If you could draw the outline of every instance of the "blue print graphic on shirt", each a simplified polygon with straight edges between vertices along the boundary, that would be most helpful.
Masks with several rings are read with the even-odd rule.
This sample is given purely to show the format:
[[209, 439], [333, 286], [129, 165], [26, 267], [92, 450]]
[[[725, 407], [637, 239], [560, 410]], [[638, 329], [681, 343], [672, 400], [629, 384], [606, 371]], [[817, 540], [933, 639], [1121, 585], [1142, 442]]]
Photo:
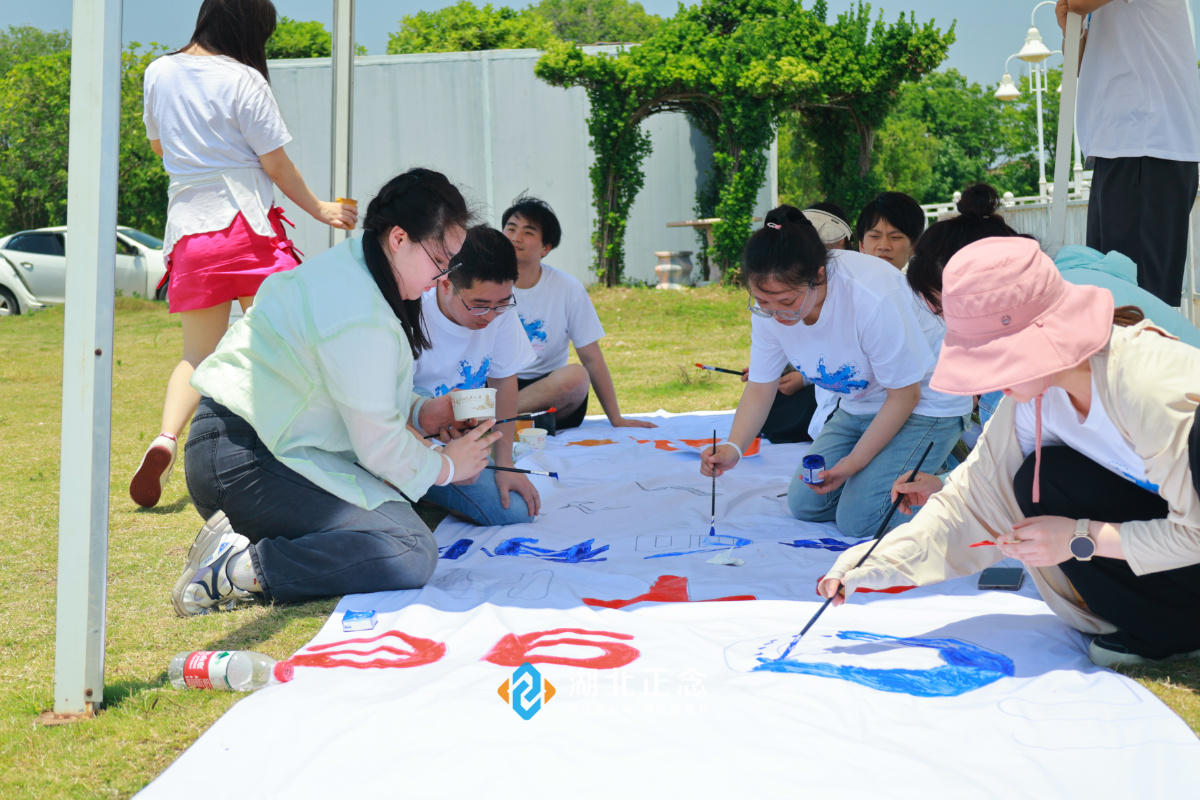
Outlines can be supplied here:
[[488, 557], [503, 556], [530, 557], [546, 561], [565, 563], [590, 563], [608, 560], [597, 556], [609, 549], [607, 544], [593, 550], [594, 538], [560, 550], [536, 547], [538, 539], [526, 537], [515, 537], [506, 540], [496, 547], [494, 552], [490, 552], [485, 548], [480, 549]]
[[878, 669], [840, 663], [804, 662], [785, 658], [773, 659], [759, 656], [759, 665], [752, 670], [811, 675], [841, 679], [882, 691], [902, 693], [920, 697], [954, 697], [983, 687], [1004, 677], [1012, 677], [1015, 671], [1013, 662], [1005, 656], [962, 640], [951, 638], [905, 638], [855, 631], [846, 631], [835, 634], [839, 639], [872, 643], [889, 643], [901, 646], [934, 649], [944, 663], [929, 669]]
[[814, 376], [801, 371], [805, 379], [814, 384], [830, 391], [842, 394], [851, 394], [853, 390], [867, 389], [870, 381], [853, 379], [859, 374], [854, 364], [845, 364], [832, 373], [828, 372], [822, 357], [818, 364], [818, 373]]
[[1141, 488], [1147, 491], [1157, 494], [1159, 490], [1159, 486], [1146, 480], [1141, 480], [1136, 478], [1131, 474], [1127, 472], [1122, 472], [1123, 476], [1128, 480], [1134, 483]]
[[521, 320], [522, 325], [527, 335], [531, 342], [547, 342], [547, 335], [544, 329], [545, 321], [540, 319], [529, 321], [526, 320], [523, 315], [518, 314]]
[[442, 396], [454, 390], [474, 389], [486, 387], [487, 378], [490, 365], [490, 357], [485, 357], [478, 370], [473, 370], [468, 360], [464, 359], [459, 362], [459, 372], [463, 380], [459, 383], [453, 386], [442, 384], [435, 389], [435, 396]]

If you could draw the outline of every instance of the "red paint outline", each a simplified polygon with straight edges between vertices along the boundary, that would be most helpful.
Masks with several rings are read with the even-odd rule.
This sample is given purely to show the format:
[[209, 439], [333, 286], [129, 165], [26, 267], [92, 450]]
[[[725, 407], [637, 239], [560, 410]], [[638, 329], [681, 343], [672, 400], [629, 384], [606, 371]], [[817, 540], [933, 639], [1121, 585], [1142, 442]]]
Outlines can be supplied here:
[[602, 600], [595, 598], [581, 598], [586, 605], [614, 609], [621, 609], [640, 602], [660, 602], [664, 603], [697, 602], [741, 601], [758, 599], [753, 595], [737, 595], [696, 601], [689, 599], [688, 578], [671, 575], [660, 575], [646, 593], [627, 599]]
[[[358, 669], [391, 668], [409, 668], [435, 663], [445, 655], [447, 649], [445, 643], [409, 635], [400, 631], [392, 630], [373, 637], [349, 639], [318, 645], [312, 645], [305, 649], [316, 651], [353, 644], [369, 644], [390, 636], [397, 637], [413, 649], [405, 650], [384, 644], [368, 650], [349, 649], [320, 653], [299, 653], [287, 661], [295, 666], [326, 668], [337, 667], [348, 667]], [[357, 655], [362, 656], [381, 652], [395, 653], [399, 658], [379, 658], [368, 661], [339, 660], [336, 656]]]
[[[533, 664], [551, 664], [596, 669], [616, 669], [627, 665], [640, 657], [640, 651], [628, 644], [570, 637], [565, 637], [544, 641], [538, 639], [569, 633], [611, 637], [615, 639], [632, 640], [633, 636], [629, 634], [573, 628], [558, 628], [525, 634], [507, 634], [481, 659], [497, 665], [515, 668], [526, 662]], [[555, 646], [569, 644], [596, 647], [604, 653], [588, 659], [547, 655], [537, 655], [530, 652], [538, 648]]]

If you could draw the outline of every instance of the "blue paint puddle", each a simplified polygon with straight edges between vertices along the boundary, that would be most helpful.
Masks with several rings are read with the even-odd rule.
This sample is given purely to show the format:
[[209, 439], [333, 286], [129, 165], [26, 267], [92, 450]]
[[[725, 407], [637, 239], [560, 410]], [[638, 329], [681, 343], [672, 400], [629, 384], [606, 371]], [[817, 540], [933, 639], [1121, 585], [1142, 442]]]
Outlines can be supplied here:
[[466, 554], [470, 547], [474, 542], [474, 540], [465, 538], [456, 541], [451, 545], [439, 548], [440, 558], [444, 559], [455, 560]]
[[502, 556], [528, 557], [546, 561], [565, 563], [591, 563], [608, 560], [606, 558], [597, 558], [598, 555], [608, 550], [610, 546], [606, 545], [593, 549], [594, 538], [560, 550], [553, 550], [534, 546], [539, 539], [524, 537], [516, 537], [504, 541], [496, 547], [494, 552], [489, 552], [485, 547], [480, 550], [489, 557]]
[[1014, 663], [1006, 656], [958, 639], [905, 638], [855, 631], [846, 631], [835, 634], [838, 638], [849, 641], [893, 643], [897, 645], [935, 649], [945, 664], [929, 669], [874, 669], [852, 665], [811, 662], [759, 657], [760, 664], [751, 671], [763, 671], [802, 674], [842, 679], [878, 690], [922, 697], [954, 697], [981, 688], [1002, 678], [1014, 676]]
[[823, 357], [819, 361], [817, 374], [811, 376], [806, 373], [802, 373], [807, 380], [830, 391], [842, 394], [849, 394], [854, 390], [866, 389], [869, 385], [869, 381], [853, 379], [859, 374], [854, 364], [845, 364], [831, 373], [827, 371]]
[[644, 557], [648, 559], [670, 557], [692, 554], [714, 552], [718, 550], [726, 550], [730, 548], [739, 548], [750, 544], [752, 540], [740, 537], [725, 535], [712, 535], [713, 528], [710, 528], [710, 535], [703, 537], [701, 541], [701, 547], [697, 549], [682, 551], [656, 554]]
[[783, 545], [798, 548], [821, 549], [835, 552], [839, 552], [847, 550], [855, 546], [858, 542], [850, 543], [827, 537], [823, 537], [815, 540], [812, 539], [808, 540], [799, 539], [792, 542], [778, 542]]

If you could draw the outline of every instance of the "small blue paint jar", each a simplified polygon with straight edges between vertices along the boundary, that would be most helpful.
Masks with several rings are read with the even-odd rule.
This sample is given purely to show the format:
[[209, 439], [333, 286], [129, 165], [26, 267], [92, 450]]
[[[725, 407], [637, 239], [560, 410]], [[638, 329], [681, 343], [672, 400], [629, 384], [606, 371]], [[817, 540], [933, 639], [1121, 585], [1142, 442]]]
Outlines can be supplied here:
[[801, 475], [803, 481], [808, 484], [815, 485], [823, 483], [823, 478], [821, 474], [825, 469], [825, 460], [823, 456], [819, 455], [808, 455], [803, 457]]

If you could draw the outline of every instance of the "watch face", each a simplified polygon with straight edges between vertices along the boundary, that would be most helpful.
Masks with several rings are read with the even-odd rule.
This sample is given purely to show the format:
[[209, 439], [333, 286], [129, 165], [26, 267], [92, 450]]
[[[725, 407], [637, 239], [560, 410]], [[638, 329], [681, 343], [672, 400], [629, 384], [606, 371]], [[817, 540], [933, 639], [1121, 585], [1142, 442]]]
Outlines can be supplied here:
[[1093, 540], [1087, 536], [1077, 536], [1072, 538], [1069, 544], [1069, 548], [1073, 556], [1077, 559], [1088, 559], [1092, 557], [1096, 550], [1096, 546]]

